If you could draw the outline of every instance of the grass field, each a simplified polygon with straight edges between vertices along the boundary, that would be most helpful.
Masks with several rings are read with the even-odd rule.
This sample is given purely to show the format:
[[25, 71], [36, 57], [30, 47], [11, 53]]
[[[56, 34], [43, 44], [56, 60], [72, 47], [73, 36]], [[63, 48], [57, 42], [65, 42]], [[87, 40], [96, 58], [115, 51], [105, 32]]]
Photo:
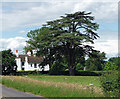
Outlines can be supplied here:
[[[38, 95], [46, 97], [78, 97], [102, 97], [104, 96], [101, 91], [99, 83], [99, 77], [89, 76], [90, 77], [84, 76], [34, 76], [30, 75], [32, 76], [2, 76], [2, 84], [6, 85], [7, 87], [11, 87], [17, 89], [21, 91], [28, 92]], [[92, 85], [89, 85], [90, 84]]]
[[31, 76], [29, 75], [28, 77], [38, 80], [43, 81], [58, 82], [64, 82], [69, 84], [70, 83], [74, 84], [87, 85], [92, 84], [97, 87], [100, 87], [99, 77], [97, 76], [38, 76], [40, 75], [36, 76], [32, 75]]

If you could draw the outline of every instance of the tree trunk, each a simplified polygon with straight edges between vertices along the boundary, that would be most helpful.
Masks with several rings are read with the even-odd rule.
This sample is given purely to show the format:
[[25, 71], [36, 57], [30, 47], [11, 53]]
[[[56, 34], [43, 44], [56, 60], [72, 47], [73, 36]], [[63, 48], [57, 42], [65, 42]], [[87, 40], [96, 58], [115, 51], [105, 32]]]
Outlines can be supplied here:
[[69, 73], [70, 76], [75, 76], [75, 58], [74, 49], [70, 49], [69, 51], [68, 60]]
[[70, 66], [69, 71], [69, 75], [71, 76], [75, 76], [75, 71], [72, 67], [71, 69], [72, 66]]

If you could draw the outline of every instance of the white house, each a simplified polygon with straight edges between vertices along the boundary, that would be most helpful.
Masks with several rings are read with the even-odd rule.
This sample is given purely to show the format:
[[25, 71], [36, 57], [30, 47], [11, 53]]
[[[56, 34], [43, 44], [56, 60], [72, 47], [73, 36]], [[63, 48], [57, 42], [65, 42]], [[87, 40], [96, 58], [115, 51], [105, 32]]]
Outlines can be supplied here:
[[[20, 70], [31, 71], [37, 70], [38, 71], [42, 71], [43, 68], [40, 67], [43, 67], [38, 65], [43, 61], [43, 57], [38, 57], [34, 54], [36, 54], [36, 50], [33, 50], [33, 54], [32, 56], [30, 50], [26, 53], [28, 54], [18, 54], [18, 50], [16, 50], [16, 58], [15, 58], [17, 66], [17, 70], [20, 71]], [[45, 65], [47, 66], [44, 66], [44, 71], [49, 71], [49, 65]]]

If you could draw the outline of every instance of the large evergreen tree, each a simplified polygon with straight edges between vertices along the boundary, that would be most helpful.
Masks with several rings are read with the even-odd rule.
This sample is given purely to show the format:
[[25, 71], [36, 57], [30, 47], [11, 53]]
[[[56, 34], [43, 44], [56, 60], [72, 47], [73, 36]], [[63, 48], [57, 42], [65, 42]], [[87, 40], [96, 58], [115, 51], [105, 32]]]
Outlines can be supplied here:
[[74, 73], [76, 66], [77, 56], [82, 57], [85, 55], [91, 55], [89, 54], [93, 51], [93, 47], [85, 43], [93, 43], [94, 39], [97, 39], [98, 35], [95, 31], [97, 31], [98, 27], [98, 24], [94, 21], [94, 17], [92, 15], [91, 17], [91, 12], [87, 13], [84, 11], [82, 12], [77, 12], [73, 14], [65, 14], [65, 16], [61, 16], [61, 17], [62, 18], [47, 22], [47, 23], [44, 28], [34, 30], [29, 32], [27, 36], [30, 38], [27, 42], [29, 45], [26, 49], [29, 47], [32, 49], [36, 48], [37, 50], [38, 48], [38, 55], [43, 55], [45, 59], [44, 62], [45, 63], [51, 63], [51, 64], [55, 61], [57, 61], [63, 57], [65, 57], [67, 61], [70, 75], [74, 75]]

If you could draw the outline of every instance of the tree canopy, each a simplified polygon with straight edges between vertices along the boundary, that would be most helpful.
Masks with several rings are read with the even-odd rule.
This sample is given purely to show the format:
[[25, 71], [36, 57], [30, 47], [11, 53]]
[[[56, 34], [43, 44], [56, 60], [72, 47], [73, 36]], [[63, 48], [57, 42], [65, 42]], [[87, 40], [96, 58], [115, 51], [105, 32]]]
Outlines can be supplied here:
[[120, 67], [120, 57], [112, 57], [108, 60], [113, 63], [114, 63], [118, 66]]
[[106, 57], [104, 52], [100, 53], [102, 52], [97, 51], [92, 53], [93, 54], [91, 58], [90, 56], [86, 61], [85, 63], [87, 70], [95, 71], [93, 70], [95, 70], [99, 71], [104, 69], [104, 65]]
[[94, 20], [94, 18], [95, 17], [91, 16], [91, 12], [88, 12], [88, 13], [84, 11], [82, 12], [79, 11], [72, 14], [65, 14], [65, 16], [61, 16], [61, 17], [62, 18], [51, 21], [48, 21], [42, 28], [34, 30], [31, 30], [27, 35], [29, 39], [28, 42], [27, 40], [28, 46], [24, 48], [27, 49], [37, 49], [38, 51], [37, 55], [41, 55], [44, 56], [44, 61], [41, 65], [50, 64], [50, 65], [57, 61], [59, 61], [64, 57], [67, 61], [68, 66], [70, 75], [74, 75], [74, 73], [76, 66], [78, 57], [80, 58], [86, 55], [92, 55], [91, 53], [94, 51], [92, 46], [91, 46], [86, 43], [91, 43], [93, 44], [95, 39], [96, 39], [99, 37], [97, 33], [96, 32], [99, 26]]
[[2, 62], [2, 75], [7, 75], [16, 71], [17, 67], [15, 60], [15, 56], [13, 54], [10, 49], [9, 50], [5, 50], [0, 52], [1, 56], [2, 54], [2, 60], [1, 58]]

